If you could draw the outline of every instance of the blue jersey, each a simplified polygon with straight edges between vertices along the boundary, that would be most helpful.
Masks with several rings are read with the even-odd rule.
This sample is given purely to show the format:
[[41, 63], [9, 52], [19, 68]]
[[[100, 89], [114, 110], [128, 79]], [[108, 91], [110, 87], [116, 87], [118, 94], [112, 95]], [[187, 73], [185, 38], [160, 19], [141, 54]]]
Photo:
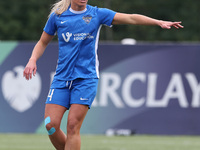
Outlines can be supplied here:
[[99, 78], [99, 63], [97, 53], [98, 44], [99, 38], [99, 34], [102, 23], [110, 27], [116, 12], [105, 8], [99, 8], [88, 5], [84, 11], [75, 11], [70, 8], [60, 15], [56, 15], [55, 13], [52, 13], [45, 26], [44, 31], [48, 34], [53, 35], [57, 32], [59, 43], [59, 54], [58, 63], [54, 79], [67, 81], [76, 79], [77, 78]]

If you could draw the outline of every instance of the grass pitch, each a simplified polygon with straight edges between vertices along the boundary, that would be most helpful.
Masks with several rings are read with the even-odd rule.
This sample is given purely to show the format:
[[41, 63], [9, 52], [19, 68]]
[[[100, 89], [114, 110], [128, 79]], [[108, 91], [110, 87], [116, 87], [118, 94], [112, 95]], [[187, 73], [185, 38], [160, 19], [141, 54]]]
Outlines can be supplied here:
[[[200, 137], [196, 136], [143, 136], [145, 135], [139, 136], [140, 135], [126, 137], [120, 136], [107, 137], [102, 135], [82, 135], [82, 149], [80, 150], [199, 150], [200, 148]], [[0, 150], [54, 150], [54, 149], [49, 140], [47, 135], [33, 134], [0, 134]]]

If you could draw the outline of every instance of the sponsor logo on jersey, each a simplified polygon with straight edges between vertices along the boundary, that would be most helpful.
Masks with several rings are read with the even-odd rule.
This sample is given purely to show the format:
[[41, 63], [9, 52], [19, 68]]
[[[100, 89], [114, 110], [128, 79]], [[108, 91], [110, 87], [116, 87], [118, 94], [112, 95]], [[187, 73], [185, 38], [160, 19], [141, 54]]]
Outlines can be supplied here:
[[66, 33], [62, 33], [62, 38], [63, 36], [64, 41], [68, 43], [70, 41], [71, 37], [74, 37], [72, 39], [75, 41], [79, 41], [87, 39], [94, 39], [94, 36], [90, 34], [92, 33], [77, 33], [73, 34], [68, 32]]
[[66, 42], [70, 42], [69, 41], [72, 35], [72, 33], [67, 32], [66, 34], [62, 33], [62, 36], [63, 38]]
[[91, 22], [92, 16], [88, 15], [84, 16], [81, 18], [88, 24]]

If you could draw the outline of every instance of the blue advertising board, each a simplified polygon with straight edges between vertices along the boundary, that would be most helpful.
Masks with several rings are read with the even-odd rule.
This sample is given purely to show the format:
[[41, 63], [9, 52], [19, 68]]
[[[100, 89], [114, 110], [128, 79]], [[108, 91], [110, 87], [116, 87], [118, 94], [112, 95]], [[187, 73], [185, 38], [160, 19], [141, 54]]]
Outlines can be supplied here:
[[[137, 134], [154, 134], [177, 135], [200, 135], [200, 120], [198, 115], [200, 112], [200, 71], [199, 67], [200, 61], [200, 44], [152, 44], [122, 45], [100, 44], [98, 52], [100, 63], [100, 76], [98, 92], [94, 102], [86, 117], [81, 130], [82, 134], [103, 134], [109, 129], [117, 130], [120, 129], [128, 129]], [[31, 42], [18, 43], [14, 42], [5, 42], [0, 44], [0, 121], [0, 132], [7, 133], [7, 132], [28, 133], [46, 133], [43, 121], [45, 102], [56, 67], [58, 52], [58, 43], [51, 43], [37, 63], [38, 68], [36, 76], [30, 81], [26, 81], [23, 77], [23, 70], [30, 56], [35, 43]], [[63, 118], [62, 129], [66, 132], [67, 113]]]

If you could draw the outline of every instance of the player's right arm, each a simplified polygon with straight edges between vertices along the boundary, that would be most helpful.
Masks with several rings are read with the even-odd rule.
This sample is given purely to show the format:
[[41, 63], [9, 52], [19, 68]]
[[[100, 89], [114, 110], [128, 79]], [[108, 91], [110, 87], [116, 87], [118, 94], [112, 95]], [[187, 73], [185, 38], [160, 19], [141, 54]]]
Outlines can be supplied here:
[[23, 76], [28, 80], [32, 78], [32, 74], [35, 75], [37, 70], [37, 66], [36, 63], [38, 59], [42, 56], [46, 48], [49, 43], [53, 38], [54, 36], [47, 34], [44, 30], [43, 32], [40, 39], [35, 46], [32, 52], [32, 54], [29, 60], [29, 61], [26, 66], [23, 73]]

